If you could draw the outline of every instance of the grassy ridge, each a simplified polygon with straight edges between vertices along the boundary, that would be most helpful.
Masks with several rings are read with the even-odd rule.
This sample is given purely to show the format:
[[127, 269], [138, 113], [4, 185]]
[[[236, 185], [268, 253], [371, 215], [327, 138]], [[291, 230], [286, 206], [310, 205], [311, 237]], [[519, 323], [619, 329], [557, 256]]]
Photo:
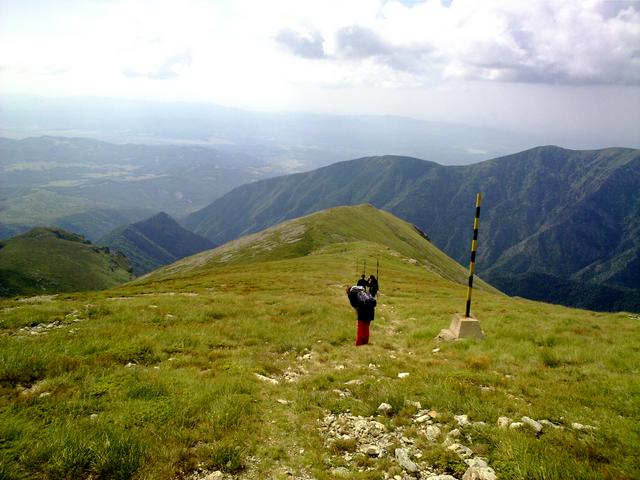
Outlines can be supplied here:
[[[329, 242], [318, 248], [304, 248], [308, 255], [283, 259], [265, 258], [184, 270], [177, 276], [160, 275], [109, 291], [75, 294], [51, 300], [1, 302], [0, 370], [0, 475], [4, 478], [181, 478], [201, 467], [223, 470], [240, 478], [299, 478], [306, 474], [319, 479], [335, 478], [330, 469], [344, 465], [352, 479], [382, 479], [385, 472], [398, 473], [394, 464], [359, 457], [348, 463], [337, 452], [341, 447], [326, 448], [317, 421], [329, 412], [371, 416], [382, 401], [394, 406], [394, 416], [378, 419], [390, 429], [405, 426], [405, 435], [412, 437], [408, 399], [440, 412], [445, 430], [454, 428], [453, 415], [464, 413], [488, 426], [469, 431], [471, 449], [485, 457], [501, 478], [553, 479], [574, 478], [637, 478], [640, 466], [632, 453], [639, 445], [638, 319], [625, 314], [592, 313], [505, 297], [487, 289], [474, 292], [474, 311], [487, 335], [486, 340], [438, 344], [433, 338], [464, 305], [465, 289], [384, 244], [365, 241]], [[369, 347], [354, 348], [355, 320], [342, 286], [355, 280], [354, 258], [381, 259], [381, 295]], [[573, 421], [596, 426], [595, 432], [551, 431], [539, 437], [526, 430], [500, 430], [495, 423], [499, 416], [545, 418], [568, 427]], [[464, 466], [441, 446], [418, 443], [437, 471], [459, 474]], [[18, 329], [56, 319], [66, 326], [41, 335], [23, 335]], [[259, 380], [255, 373], [280, 381], [275, 385]], [[397, 379], [398, 372], [410, 372], [408, 379]], [[248, 255], [249, 244], [238, 250]]]
[[67, 232], [61, 229], [35, 228], [26, 233], [0, 243], [0, 296], [94, 290], [108, 288], [128, 281], [131, 277], [127, 260], [121, 255], [91, 244], [79, 235]]

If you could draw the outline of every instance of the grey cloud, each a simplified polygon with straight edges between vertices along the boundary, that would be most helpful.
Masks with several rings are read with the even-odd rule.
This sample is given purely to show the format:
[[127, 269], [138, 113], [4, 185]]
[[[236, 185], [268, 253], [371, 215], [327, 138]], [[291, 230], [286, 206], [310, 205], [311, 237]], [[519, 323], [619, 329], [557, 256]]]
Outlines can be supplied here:
[[320, 34], [314, 32], [308, 36], [299, 33], [293, 30], [285, 29], [278, 32], [274, 38], [280, 47], [292, 54], [305, 58], [316, 59], [325, 58], [323, 47], [323, 40]]
[[125, 67], [122, 71], [125, 76], [132, 78], [138, 78], [143, 77], [158, 80], [172, 79], [177, 77], [182, 69], [191, 65], [192, 61], [192, 54], [190, 50], [185, 50], [183, 51], [175, 52], [165, 58], [163, 62], [155, 68], [148, 71], [143, 71], [138, 69], [134, 66]]
[[336, 44], [338, 56], [353, 59], [360, 59], [388, 54], [392, 51], [392, 47], [387, 43], [375, 32], [371, 29], [352, 25], [341, 29], [336, 34]]
[[368, 28], [352, 25], [339, 30], [336, 34], [336, 57], [352, 60], [360, 60], [368, 58], [372, 58], [381, 64], [386, 65], [395, 70], [417, 73], [425, 71], [428, 64], [435, 61], [434, 52], [430, 46], [424, 45], [394, 45], [386, 41], [374, 31]]

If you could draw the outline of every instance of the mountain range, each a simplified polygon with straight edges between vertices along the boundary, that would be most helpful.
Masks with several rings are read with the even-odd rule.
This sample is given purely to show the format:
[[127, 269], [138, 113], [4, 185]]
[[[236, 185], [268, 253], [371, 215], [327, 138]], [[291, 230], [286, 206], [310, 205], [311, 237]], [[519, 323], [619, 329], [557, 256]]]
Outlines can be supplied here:
[[132, 278], [130, 265], [122, 254], [110, 251], [109, 247], [100, 247], [92, 244], [82, 236], [61, 229], [39, 227], [0, 243], [0, 296], [5, 297], [17, 295], [68, 292], [106, 289], [126, 282]]
[[183, 228], [167, 214], [163, 212], [145, 220], [128, 225], [121, 226], [100, 239], [97, 243], [118, 251], [125, 255], [131, 263], [134, 275], [138, 276], [175, 261], [213, 247], [212, 243], [208, 240]]
[[[334, 206], [367, 203], [389, 211], [418, 226], [441, 249], [460, 263], [468, 262], [476, 192], [483, 192], [483, 201], [477, 263], [477, 272], [490, 283], [494, 280], [505, 292], [564, 304], [594, 308], [594, 302], [584, 298], [579, 285], [587, 286], [591, 296], [600, 298], [597, 308], [608, 310], [640, 310], [640, 197], [636, 194], [640, 181], [640, 150], [619, 148], [581, 151], [545, 146], [467, 166], [444, 166], [414, 158], [393, 156], [369, 157], [339, 163], [313, 171], [269, 179], [238, 187], [203, 209], [188, 216], [183, 223], [186, 228], [206, 237], [217, 245], [285, 220]], [[545, 293], [544, 284], [553, 279], [557, 290]]]

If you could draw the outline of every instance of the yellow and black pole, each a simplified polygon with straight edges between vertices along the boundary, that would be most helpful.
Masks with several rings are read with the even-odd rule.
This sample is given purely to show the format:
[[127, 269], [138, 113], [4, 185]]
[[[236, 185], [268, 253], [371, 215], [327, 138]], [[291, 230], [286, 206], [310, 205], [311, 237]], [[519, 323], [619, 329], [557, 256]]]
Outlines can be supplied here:
[[473, 236], [471, 252], [471, 256], [468, 283], [465, 317], [470, 317], [471, 299], [472, 296], [473, 280], [475, 268], [475, 263], [478, 239], [479, 220], [481, 204], [481, 193], [478, 193], [476, 197], [476, 208], [475, 215]]

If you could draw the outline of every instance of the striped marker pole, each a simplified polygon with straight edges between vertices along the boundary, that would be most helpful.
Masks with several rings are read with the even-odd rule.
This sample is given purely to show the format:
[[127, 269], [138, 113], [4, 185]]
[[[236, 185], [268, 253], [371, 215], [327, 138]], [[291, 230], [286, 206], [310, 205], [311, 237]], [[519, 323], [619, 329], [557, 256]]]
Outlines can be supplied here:
[[470, 316], [471, 300], [473, 283], [473, 279], [475, 268], [475, 262], [477, 246], [481, 200], [481, 193], [478, 193], [476, 199], [476, 210], [475, 215], [473, 236], [471, 252], [471, 257], [468, 281], [467, 297], [466, 302], [466, 310], [465, 317], [469, 318]]

